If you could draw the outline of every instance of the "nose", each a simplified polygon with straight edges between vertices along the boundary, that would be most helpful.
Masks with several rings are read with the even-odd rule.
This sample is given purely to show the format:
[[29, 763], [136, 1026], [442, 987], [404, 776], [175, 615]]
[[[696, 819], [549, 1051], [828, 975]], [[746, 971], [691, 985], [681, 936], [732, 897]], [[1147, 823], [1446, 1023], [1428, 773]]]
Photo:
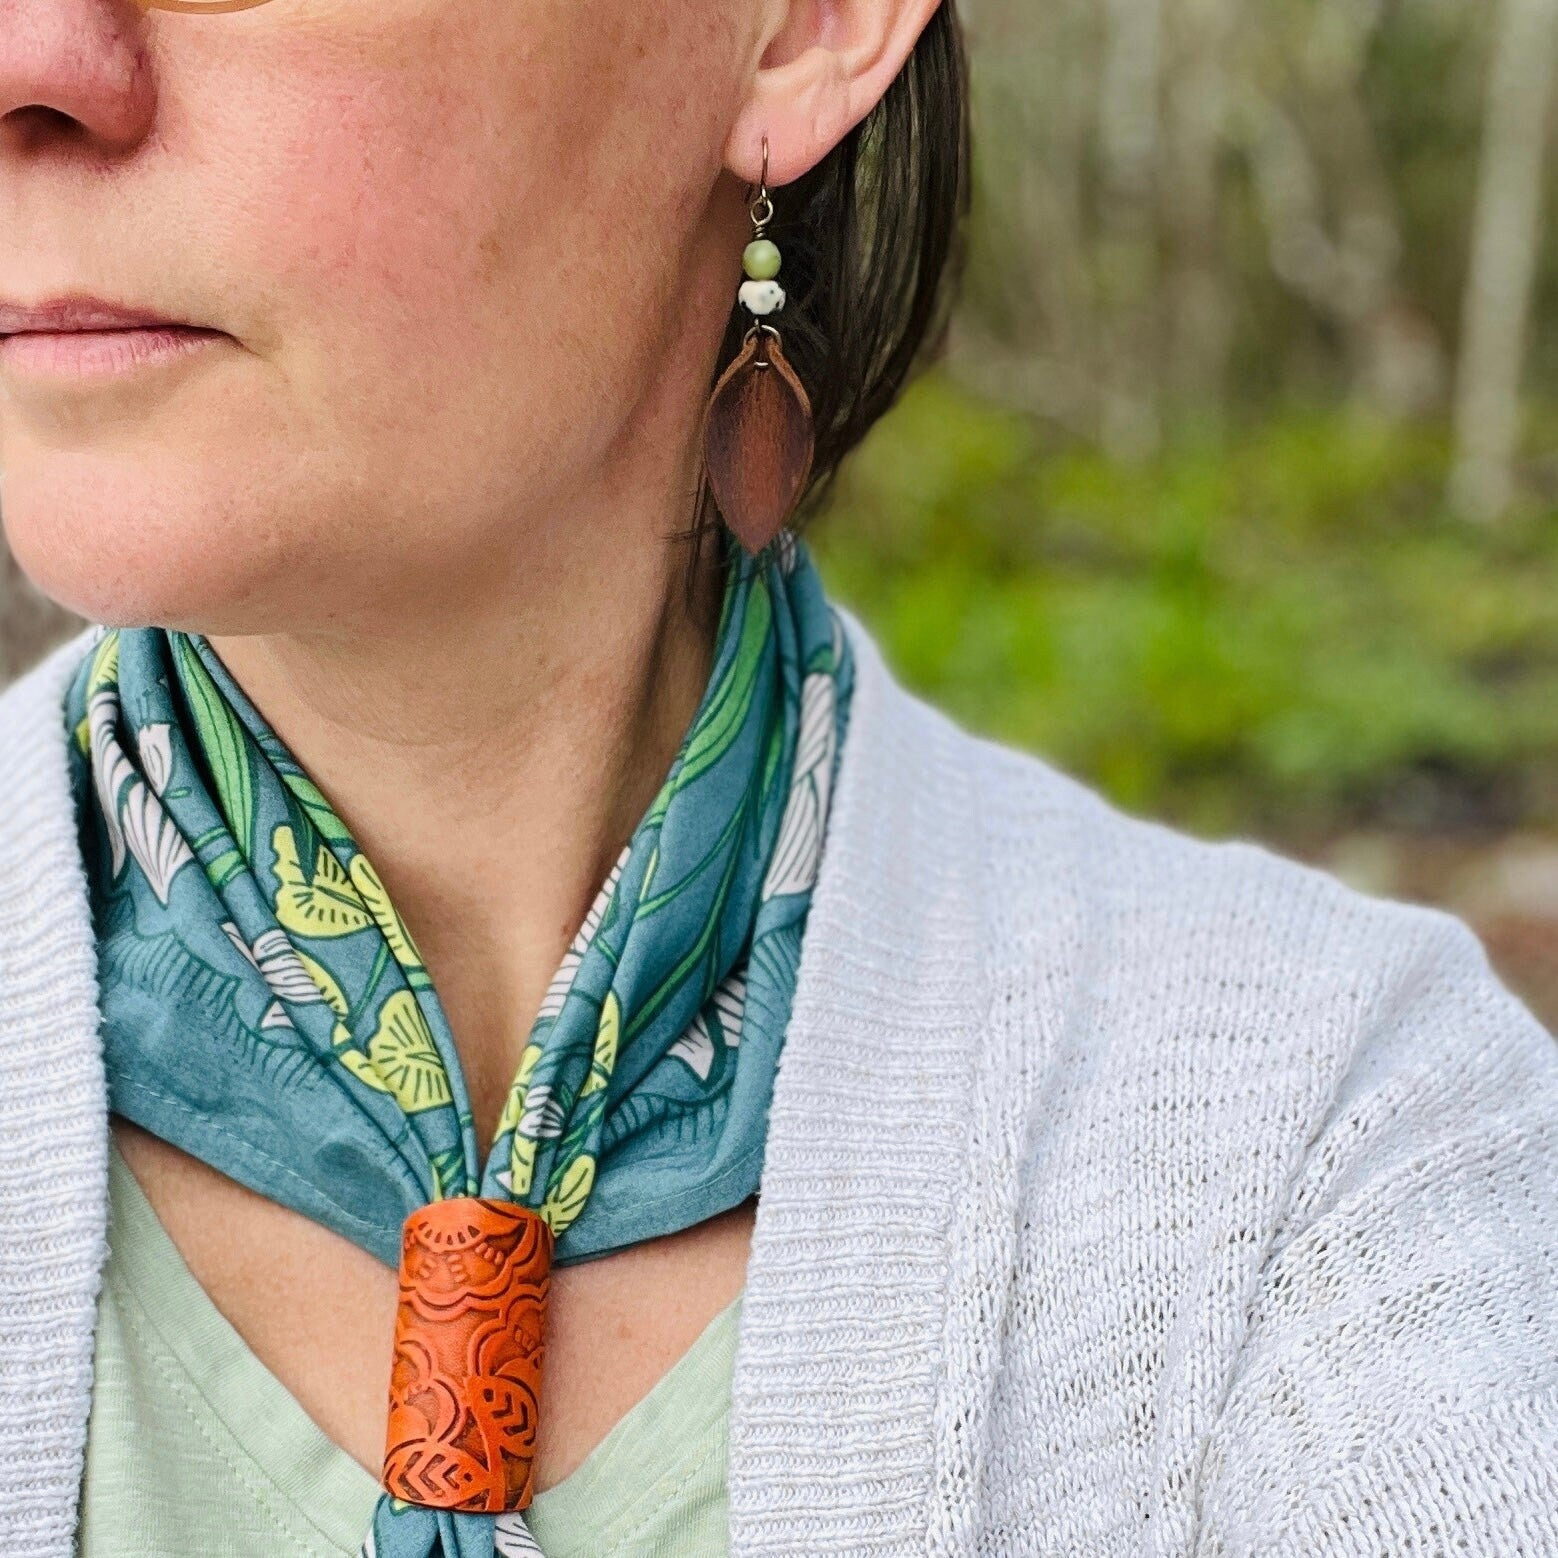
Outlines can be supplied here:
[[153, 117], [155, 87], [145, 44], [145, 15], [129, 0], [0, 0], [0, 162], [57, 138], [85, 139], [108, 151], [124, 151], [147, 133]]

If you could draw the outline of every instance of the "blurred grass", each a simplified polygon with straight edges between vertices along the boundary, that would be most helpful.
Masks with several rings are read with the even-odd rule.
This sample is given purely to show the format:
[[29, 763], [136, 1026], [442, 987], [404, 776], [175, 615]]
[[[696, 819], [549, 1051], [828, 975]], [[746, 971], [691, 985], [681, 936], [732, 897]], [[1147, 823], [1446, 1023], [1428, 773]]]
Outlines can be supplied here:
[[1183, 430], [1149, 463], [1125, 468], [1086, 446], [1059, 444], [1024, 417], [980, 402], [936, 371], [918, 379], [841, 476], [836, 504], [810, 538], [831, 590], [867, 622], [902, 680], [973, 729], [1038, 752], [1127, 805], [1208, 834], [1248, 831], [1296, 842], [1359, 826], [1425, 829], [1552, 827], [1558, 809], [1558, 504], [1535, 503], [1488, 528], [1452, 516], [1441, 501], [1449, 454], [1445, 430], [1342, 409], [1278, 408], [1230, 435]]

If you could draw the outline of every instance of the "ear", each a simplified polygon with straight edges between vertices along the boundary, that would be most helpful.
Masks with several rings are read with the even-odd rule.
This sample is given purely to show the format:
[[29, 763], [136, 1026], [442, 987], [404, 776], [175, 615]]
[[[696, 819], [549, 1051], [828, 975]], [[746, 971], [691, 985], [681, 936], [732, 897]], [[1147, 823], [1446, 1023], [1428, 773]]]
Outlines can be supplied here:
[[756, 185], [762, 169], [762, 137], [769, 140], [768, 187], [775, 188], [795, 180], [823, 159], [875, 106], [903, 67], [941, 0], [773, 0], [761, 58], [726, 144], [724, 165], [746, 183]]

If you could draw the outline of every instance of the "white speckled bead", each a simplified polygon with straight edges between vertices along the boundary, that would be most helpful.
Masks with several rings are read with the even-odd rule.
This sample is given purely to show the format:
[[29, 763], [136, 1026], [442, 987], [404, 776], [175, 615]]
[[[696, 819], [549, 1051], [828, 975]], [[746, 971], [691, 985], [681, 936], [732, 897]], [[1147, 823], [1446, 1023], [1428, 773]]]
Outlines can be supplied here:
[[758, 280], [747, 280], [741, 286], [738, 294], [739, 300], [752, 314], [764, 316], [783, 308], [785, 301], [785, 292], [778, 282], [771, 279]]

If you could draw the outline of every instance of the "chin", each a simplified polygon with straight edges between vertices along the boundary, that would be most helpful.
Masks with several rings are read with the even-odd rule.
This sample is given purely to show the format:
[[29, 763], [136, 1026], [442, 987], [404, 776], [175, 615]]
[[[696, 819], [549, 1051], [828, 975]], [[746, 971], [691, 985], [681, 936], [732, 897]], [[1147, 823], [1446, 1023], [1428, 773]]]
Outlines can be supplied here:
[[264, 631], [281, 589], [297, 589], [296, 576], [283, 583], [287, 559], [279, 555], [272, 527], [259, 525], [231, 484], [215, 490], [209, 478], [193, 490], [186, 476], [145, 457], [51, 451], [9, 466], [0, 485], [0, 519], [17, 565], [40, 591], [64, 608], [90, 621], [121, 627], [154, 625], [213, 632]]

